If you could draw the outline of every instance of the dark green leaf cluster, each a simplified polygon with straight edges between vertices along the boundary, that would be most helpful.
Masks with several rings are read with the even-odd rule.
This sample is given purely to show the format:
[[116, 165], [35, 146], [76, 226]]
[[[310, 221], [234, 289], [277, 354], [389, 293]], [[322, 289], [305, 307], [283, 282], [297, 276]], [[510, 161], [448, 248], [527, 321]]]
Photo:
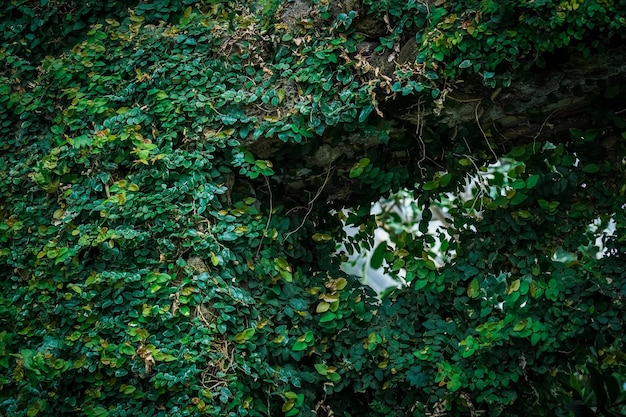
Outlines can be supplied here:
[[452, 82], [460, 76], [465, 76], [467, 71], [480, 74], [485, 85], [493, 87], [508, 87], [516, 72], [532, 70], [533, 66], [544, 67], [552, 61], [568, 54], [580, 54], [586, 57], [595, 49], [610, 40], [620, 38], [626, 17], [621, 3], [605, 1], [528, 1], [506, 0], [437, 2], [401, 1], [379, 1], [365, 0], [371, 11], [387, 18], [390, 23], [391, 33], [380, 39], [380, 50], [397, 48], [407, 36], [416, 37], [417, 62], [425, 66], [427, 79]]

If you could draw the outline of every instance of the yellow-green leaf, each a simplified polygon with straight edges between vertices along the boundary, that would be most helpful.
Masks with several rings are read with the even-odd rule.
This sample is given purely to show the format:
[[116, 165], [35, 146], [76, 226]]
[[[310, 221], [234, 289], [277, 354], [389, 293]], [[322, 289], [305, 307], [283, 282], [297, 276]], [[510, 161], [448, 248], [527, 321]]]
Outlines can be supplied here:
[[467, 293], [470, 298], [475, 298], [478, 296], [479, 292], [479, 283], [477, 278], [474, 278], [470, 283], [467, 290]]
[[330, 304], [327, 302], [322, 301], [317, 305], [316, 310], [317, 313], [323, 313], [329, 310], [330, 308]]
[[519, 278], [511, 283], [508, 289], [507, 294], [510, 294], [514, 292], [519, 290], [521, 281], [520, 280]]
[[520, 320], [514, 327], [513, 330], [517, 332], [521, 331], [521, 330], [525, 329], [528, 322], [528, 319], [522, 319], [524, 320]]
[[253, 328], [248, 328], [241, 332], [239, 332], [236, 336], [235, 334], [234, 341], [237, 343], [243, 343], [251, 339], [255, 333], [255, 329]]

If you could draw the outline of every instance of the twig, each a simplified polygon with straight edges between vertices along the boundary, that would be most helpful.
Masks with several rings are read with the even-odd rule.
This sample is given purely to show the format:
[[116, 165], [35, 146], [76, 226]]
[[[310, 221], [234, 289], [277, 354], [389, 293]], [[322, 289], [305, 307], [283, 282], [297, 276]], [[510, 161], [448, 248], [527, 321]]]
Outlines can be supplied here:
[[417, 163], [418, 168], [419, 168], [422, 175], [424, 177], [426, 170], [422, 165], [426, 158], [426, 146], [424, 142], [422, 137], [423, 131], [423, 122], [421, 117], [422, 111], [422, 97], [420, 97], [417, 104], [418, 108], [417, 117], [416, 134], [418, 141], [420, 145], [420, 149], [422, 153], [421, 158]]
[[475, 111], [475, 119], [478, 126], [490, 150], [494, 156], [496, 161], [499, 159], [497, 155], [491, 146], [485, 132], [484, 131], [481, 125], [479, 120], [478, 109], [480, 105], [480, 102], [476, 104]]
[[[508, 138], [500, 132], [497, 126], [496, 125], [495, 121], [492, 121], [492, 126], [496, 133], [500, 135], [506, 141], [508, 141]], [[501, 146], [504, 148], [505, 148], [502, 144]]]
[[482, 101], [483, 97], [468, 99], [461, 99], [454, 97], [450, 95], [447, 95], [446, 97], [451, 99], [454, 101], [461, 103], [470, 103], [480, 101]]
[[[483, 204], [482, 199], [484, 195], [490, 195], [486, 192], [487, 188], [484, 182], [483, 178], [480, 174], [480, 169], [476, 164], [472, 156], [467, 154], [463, 156], [465, 156], [471, 163], [475, 169], [477, 174], [476, 178], [477, 182], [478, 192], [471, 206], [471, 210], [474, 210], [479, 197], [481, 201], [480, 204], [480, 212], [483, 208]], [[469, 150], [469, 145], [465, 142], [468, 147]]]
[[264, 232], [261, 236], [261, 239], [257, 248], [255, 255], [256, 258], [259, 254], [261, 249], [264, 238], [267, 233], [269, 233], [269, 226], [272, 218], [273, 204], [273, 197], [271, 188], [268, 177], [264, 176], [267, 186], [269, 194], [269, 213]]
[[466, 145], [466, 146], [468, 149], [470, 155], [472, 153], [471, 146], [470, 148], [469, 144], [464, 136], [463, 135], [463, 140]]
[[321, 194], [329, 180], [330, 176], [332, 172], [332, 167], [329, 167], [326, 177], [323, 183], [319, 189], [314, 197], [309, 201], [307, 211], [301, 223], [297, 228], [290, 232], [285, 236], [284, 241], [285, 241], [292, 235], [298, 231], [304, 226], [306, 221], [308, 217], [312, 211], [314, 203]]
[[535, 143], [538, 138], [541, 134], [543, 129], [546, 125], [549, 119], [560, 110], [557, 108], [548, 115], [543, 122], [539, 129], [538, 133], [534, 136], [533, 141], [533, 153], [535, 150]]
[[308, 207], [301, 206], [297, 206], [288, 210], [285, 214], [286, 215], [290, 215], [290, 214], [300, 210], [306, 210], [307, 208]]
[[520, 356], [520, 368], [522, 369], [523, 375], [525, 379], [529, 384], [530, 388], [531, 388], [536, 398], [535, 402], [533, 405], [537, 404], [540, 398], [538, 392], [530, 380], [527, 373], [526, 369], [527, 361], [526, 361], [524, 353]]
[[417, 165], [423, 177], [426, 173], [426, 167], [425, 169], [422, 165], [426, 158], [426, 147], [421, 135], [418, 135], [417, 138], [420, 145], [420, 149], [422, 153], [420, 160], [417, 161]]

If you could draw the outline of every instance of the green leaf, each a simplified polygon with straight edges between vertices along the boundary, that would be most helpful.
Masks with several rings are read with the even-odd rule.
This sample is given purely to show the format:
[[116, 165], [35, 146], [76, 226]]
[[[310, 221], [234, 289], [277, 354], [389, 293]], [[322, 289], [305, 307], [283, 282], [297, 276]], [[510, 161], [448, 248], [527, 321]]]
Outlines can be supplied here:
[[582, 130], [578, 128], [570, 128], [569, 131], [571, 136], [575, 139], [579, 139], [584, 140], [584, 134]]
[[178, 359], [174, 356], [170, 354], [164, 353], [160, 351], [153, 351], [153, 356], [156, 361], [165, 362], [172, 362], [177, 360]]
[[127, 355], [131, 355], [129, 356], [135, 355], [136, 351], [135, 348], [134, 348], [128, 344], [123, 344], [119, 346], [119, 349], [120, 353]]
[[455, 391], [456, 391], [462, 387], [462, 383], [459, 381], [461, 380], [453, 379], [449, 381], [448, 381], [446, 385], [449, 390], [454, 392]]
[[530, 288], [530, 285], [528, 281], [521, 281], [519, 288], [520, 294], [522, 295], [526, 295], [528, 292]]
[[519, 321], [513, 328], [514, 331], [519, 332], [524, 329], [525, 329], [528, 322], [528, 319], [523, 319]]
[[245, 342], [249, 340], [254, 336], [255, 332], [255, 328], [248, 328], [239, 333], [234, 336], [234, 340], [235, 342], [240, 344]]
[[327, 234], [315, 233], [312, 237], [313, 240], [317, 242], [324, 241], [328, 241], [332, 240], [333, 237], [329, 234]]
[[361, 158], [357, 164], [359, 167], [363, 168], [367, 167], [370, 163], [370, 159], [368, 158]]
[[533, 333], [531, 336], [530, 342], [531, 340], [531, 345], [534, 346], [541, 340], [541, 334], [537, 332]]
[[415, 357], [421, 360], [431, 360], [434, 354], [433, 349], [428, 346], [427, 346], [422, 349], [418, 351], [414, 351], [413, 354]]
[[291, 272], [287, 270], [281, 270], [280, 273], [281, 277], [287, 282], [292, 282], [293, 280], [293, 276]]
[[450, 182], [452, 178], [452, 174], [451, 173], [447, 173], [441, 177], [439, 181], [439, 186], [444, 187], [446, 187]]
[[419, 279], [414, 281], [413, 287], [416, 291], [419, 290], [420, 290], [428, 285], [429, 281], [425, 279]]
[[538, 183], [540, 178], [540, 175], [535, 174], [530, 176], [526, 179], [526, 187], [527, 189], [531, 189], [535, 187]]
[[334, 373], [329, 373], [326, 375], [327, 379], [333, 382], [338, 382], [341, 380], [341, 376], [337, 373], [333, 372]]
[[422, 189], [426, 191], [434, 190], [434, 189], [438, 188], [439, 184], [439, 182], [435, 180], [433, 180], [428, 182], [427, 182], [422, 185]]
[[381, 242], [376, 248], [373, 252], [370, 261], [370, 267], [373, 269], [379, 269], [382, 265], [384, 259], [384, 255], [386, 251], [387, 247], [387, 246], [386, 242]]
[[323, 313], [329, 310], [331, 306], [330, 303], [322, 301], [323, 302], [320, 302], [316, 308], [316, 312], [319, 313]]
[[315, 364], [314, 366], [318, 373], [322, 375], [326, 376], [328, 372], [328, 366], [324, 364]]
[[470, 283], [467, 290], [467, 295], [471, 298], [476, 298], [479, 294], [479, 283], [477, 278], [474, 278]]
[[513, 197], [510, 202], [511, 205], [516, 205], [520, 204], [525, 201], [528, 197], [528, 195], [520, 192], [517, 192]]
[[284, 403], [281, 410], [282, 412], [286, 413], [290, 411], [294, 408], [295, 404], [295, 400], [292, 399]]
[[365, 106], [361, 109], [358, 120], [362, 124], [368, 117], [374, 109], [374, 106], [370, 104], [370, 105]]
[[291, 391], [285, 392], [282, 394], [288, 399], [297, 399], [298, 396], [299, 395], [294, 392]]
[[349, 177], [352, 178], [356, 178], [360, 176], [363, 172], [365, 170], [361, 167], [359, 166], [355, 166], [350, 170]]
[[336, 319], [337, 318], [336, 314], [330, 311], [326, 311], [328, 312], [323, 313], [321, 317], [320, 318], [320, 322], [323, 323], [330, 322]]
[[587, 173], [595, 173], [599, 172], [600, 169], [598, 165], [593, 163], [592, 164], [588, 164], [583, 167], [582, 170]]
[[278, 268], [278, 269], [282, 269], [284, 270], [288, 268], [289, 266], [287, 260], [281, 257], [275, 259], [275, 263]]
[[526, 148], [522, 147], [515, 147], [517, 148], [513, 148], [509, 153], [509, 155], [515, 158], [518, 158], [525, 155], [526, 153]]
[[33, 417], [40, 413], [38, 412], [41, 411], [41, 401], [37, 401], [36, 403], [27, 410], [26, 415], [28, 417]]
[[307, 349], [308, 345], [306, 342], [300, 341], [298, 341], [293, 345], [292, 350], [295, 351], [301, 351]]
[[507, 293], [508, 294], [510, 294], [520, 289], [521, 281], [520, 279], [515, 279], [517, 280], [512, 281], [508, 288]]
[[289, 410], [285, 412], [285, 417], [292, 417], [296, 415], [302, 411], [294, 403], [294, 407]]
[[520, 190], [518, 189], [523, 189], [526, 187], [526, 183], [524, 180], [520, 179], [516, 179], [512, 182], [511, 186], [515, 189]]

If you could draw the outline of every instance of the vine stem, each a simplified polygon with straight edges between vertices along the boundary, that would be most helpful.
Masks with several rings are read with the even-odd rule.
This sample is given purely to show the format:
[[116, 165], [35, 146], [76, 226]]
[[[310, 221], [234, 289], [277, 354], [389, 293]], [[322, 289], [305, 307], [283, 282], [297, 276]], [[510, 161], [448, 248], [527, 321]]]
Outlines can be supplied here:
[[490, 144], [485, 132], [480, 124], [478, 111], [480, 104], [480, 102], [476, 104], [475, 111], [475, 118], [477, 125], [481, 132], [491, 152], [494, 156], [496, 162], [499, 159], [497, 155]]
[[255, 254], [255, 259], [259, 255], [262, 245], [264, 239], [266, 234], [269, 233], [269, 226], [272, 218], [273, 206], [273, 196], [271, 188], [268, 177], [264, 176], [267, 185], [269, 196], [269, 213], [265, 228]]
[[317, 191], [315, 196], [309, 201], [307, 211], [304, 216], [303, 220], [297, 228], [290, 232], [285, 236], [284, 241], [285, 241], [292, 235], [301, 229], [304, 225], [313, 208], [313, 205], [317, 199], [318, 199], [328, 182], [332, 171], [332, 167], [329, 167], [327, 172], [326, 177], [323, 183]]

